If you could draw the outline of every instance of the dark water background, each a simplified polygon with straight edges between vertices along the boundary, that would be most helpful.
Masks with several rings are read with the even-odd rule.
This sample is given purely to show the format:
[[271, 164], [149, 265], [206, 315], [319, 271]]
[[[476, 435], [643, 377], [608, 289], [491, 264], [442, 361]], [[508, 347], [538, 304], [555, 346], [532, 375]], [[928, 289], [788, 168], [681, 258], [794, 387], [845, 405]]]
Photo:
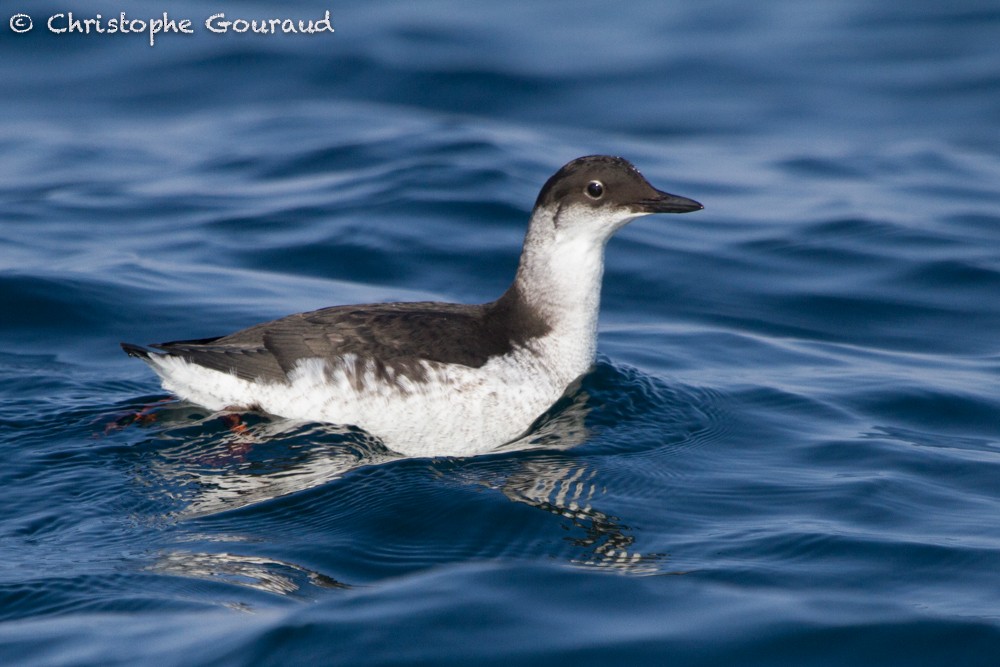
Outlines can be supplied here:
[[[1000, 651], [1000, 13], [997, 2], [515, 2], [92, 3], [43, 1], [4, 4], [0, 32], [0, 660], [3, 664], [850, 665], [996, 665]], [[193, 405], [169, 401], [147, 368], [123, 355], [116, 344], [216, 335], [283, 314], [337, 303], [424, 298], [474, 302], [496, 297], [512, 276], [527, 216], [540, 184], [565, 161], [590, 152], [627, 155], [655, 185], [705, 202], [703, 213], [642, 219], [609, 245], [598, 366], [541, 428], [540, 440], [570, 433], [581, 444], [461, 459], [398, 459], [354, 430], [249, 417], [245, 434]], [[152, 49], [141, 35], [55, 35], [44, 28], [48, 15], [191, 17], [196, 35], [161, 35]], [[214, 35], [203, 29], [206, 16], [320, 18], [328, 8], [337, 33], [311, 36]], [[34, 31], [14, 35], [6, 20], [19, 11], [34, 17]]]

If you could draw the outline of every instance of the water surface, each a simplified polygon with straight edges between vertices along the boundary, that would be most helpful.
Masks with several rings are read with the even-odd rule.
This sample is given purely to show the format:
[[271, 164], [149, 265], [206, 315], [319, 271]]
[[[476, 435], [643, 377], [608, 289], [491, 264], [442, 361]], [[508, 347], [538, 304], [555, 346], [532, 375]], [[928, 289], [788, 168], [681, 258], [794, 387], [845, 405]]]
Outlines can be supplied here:
[[[990, 3], [708, 3], [675, 8], [652, 2], [488, 5], [440, 0], [423, 4], [349, 2], [329, 7], [336, 33], [327, 36], [165, 35], [152, 48], [139, 36], [53, 35], [43, 19], [68, 7], [33, 3], [34, 31], [18, 36], [0, 22], [4, 122], [0, 127], [0, 596], [0, 657], [5, 664], [591, 664], [994, 664], [1000, 644], [996, 565], [1000, 554], [1000, 141], [1000, 59], [995, 48], [1000, 12]], [[540, 423], [531, 449], [463, 459], [402, 459], [356, 429], [247, 416], [244, 430], [199, 407], [170, 399], [144, 365], [124, 357], [117, 344], [220, 335], [279, 315], [340, 303], [428, 298], [472, 302], [494, 299], [510, 281], [530, 208], [543, 181], [568, 159], [591, 153], [624, 154], [657, 186], [704, 202], [703, 213], [642, 218], [608, 245], [598, 364]], [[129, 14], [211, 15], [320, 17], [326, 6], [130, 2]], [[73, 12], [116, 14], [115, 6], [73, 2]]]

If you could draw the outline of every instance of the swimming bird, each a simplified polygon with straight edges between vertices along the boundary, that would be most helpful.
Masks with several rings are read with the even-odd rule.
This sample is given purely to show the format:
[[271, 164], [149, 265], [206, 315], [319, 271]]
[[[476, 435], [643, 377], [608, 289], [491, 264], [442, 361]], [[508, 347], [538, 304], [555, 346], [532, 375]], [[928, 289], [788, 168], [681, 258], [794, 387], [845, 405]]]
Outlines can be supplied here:
[[520, 438], [594, 363], [605, 244], [616, 231], [636, 218], [650, 214], [691, 212], [704, 208], [699, 202], [656, 189], [624, 158], [597, 155], [573, 159], [547, 180], [534, 203], [514, 282], [496, 301], [474, 305], [434, 302], [390, 303], [336, 306], [288, 316], [224, 336], [140, 346], [122, 342], [125, 353], [143, 360], [158, 374], [166, 391], [215, 411], [259, 411], [294, 420], [315, 421], [356, 426], [379, 438], [389, 449], [408, 456], [463, 456], [484, 453]]

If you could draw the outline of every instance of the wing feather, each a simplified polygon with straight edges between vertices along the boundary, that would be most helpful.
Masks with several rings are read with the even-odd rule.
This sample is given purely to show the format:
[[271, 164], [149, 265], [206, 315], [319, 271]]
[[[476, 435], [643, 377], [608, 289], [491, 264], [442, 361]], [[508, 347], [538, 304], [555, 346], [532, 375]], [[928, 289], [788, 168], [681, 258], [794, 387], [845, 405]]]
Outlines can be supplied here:
[[206, 367], [231, 373], [246, 380], [286, 381], [288, 375], [301, 359], [316, 358], [331, 360], [353, 354], [363, 361], [372, 363], [377, 372], [413, 375], [423, 373], [420, 360], [480, 367], [492, 356], [505, 353], [511, 346], [510, 337], [496, 326], [487, 306], [433, 303], [393, 303], [358, 306], [339, 306], [294, 315], [248, 328], [223, 337], [163, 343], [151, 347]]

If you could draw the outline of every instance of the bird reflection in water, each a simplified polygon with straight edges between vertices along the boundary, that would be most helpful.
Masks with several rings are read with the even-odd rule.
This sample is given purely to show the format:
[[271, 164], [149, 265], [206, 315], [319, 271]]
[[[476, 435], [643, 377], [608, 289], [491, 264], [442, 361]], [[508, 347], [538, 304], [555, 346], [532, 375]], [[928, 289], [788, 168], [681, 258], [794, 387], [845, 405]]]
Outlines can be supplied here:
[[[236, 429], [232, 419], [193, 413], [189, 404], [177, 403], [162, 410], [175, 412], [158, 420], [160, 427], [181, 421], [158, 432], [157, 443], [142, 467], [145, 485], [165, 491], [175, 509], [173, 519], [182, 521], [231, 511], [323, 485], [355, 469], [404, 458], [385, 448], [378, 440], [355, 428], [274, 420], [258, 415], [244, 415]], [[504, 453], [535, 450], [537, 454], [517, 458], [506, 456], [447, 460], [460, 469], [461, 481], [499, 491], [509, 500], [536, 508], [567, 520], [566, 550], [558, 556], [576, 565], [605, 568], [632, 574], [658, 574], [663, 556], [634, 551], [635, 536], [619, 519], [595, 507], [605, 492], [598, 470], [564, 452], [587, 440], [588, 394], [577, 390], [540, 419], [528, 436], [497, 450]], [[231, 553], [203, 553], [181, 550], [162, 554], [152, 566], [154, 571], [222, 581], [292, 596], [307, 583], [328, 589], [346, 586], [331, 578], [285, 561]], [[226, 536], [218, 535], [212, 541], [231, 541]]]
[[287, 561], [226, 552], [194, 552], [177, 550], [163, 553], [146, 569], [151, 572], [232, 584], [278, 595], [309, 597], [303, 593], [309, 585], [325, 589], [346, 589], [350, 586], [323, 574]]

